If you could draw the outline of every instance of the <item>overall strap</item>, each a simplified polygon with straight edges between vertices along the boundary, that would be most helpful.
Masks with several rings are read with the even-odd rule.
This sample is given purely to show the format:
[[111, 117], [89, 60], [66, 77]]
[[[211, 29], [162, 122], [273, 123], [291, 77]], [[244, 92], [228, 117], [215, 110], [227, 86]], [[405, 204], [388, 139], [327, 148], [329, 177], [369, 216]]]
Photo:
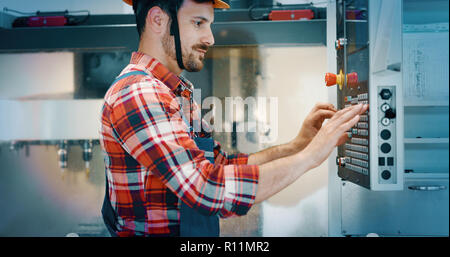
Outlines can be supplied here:
[[[106, 172], [105, 173], [105, 195], [102, 207], [102, 211], [101, 209], [103, 219], [106, 226], [111, 235], [111, 236], [116, 237], [117, 235], [118, 227], [119, 227], [117, 214], [111, 204], [109, 194], [109, 185], [108, 178]], [[137, 75], [148, 75], [146, 72], [142, 71], [133, 71], [124, 74], [116, 78], [112, 85], [116, 84], [117, 82], [130, 76]]]

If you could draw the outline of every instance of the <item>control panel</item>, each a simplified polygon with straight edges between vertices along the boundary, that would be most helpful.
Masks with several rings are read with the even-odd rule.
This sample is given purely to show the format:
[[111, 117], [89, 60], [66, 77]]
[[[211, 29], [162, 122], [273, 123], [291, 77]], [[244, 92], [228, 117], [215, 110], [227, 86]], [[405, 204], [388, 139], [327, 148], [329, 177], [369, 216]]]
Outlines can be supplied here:
[[[327, 73], [325, 77], [326, 86], [336, 85], [338, 110], [357, 104], [369, 104], [369, 110], [360, 116], [359, 122], [347, 132], [349, 139], [344, 145], [338, 147], [336, 162], [338, 169], [338, 175], [341, 179], [354, 183], [371, 190], [403, 190], [403, 120], [401, 66], [390, 52], [401, 52], [401, 33], [392, 29], [392, 20], [380, 22], [371, 16], [379, 18], [379, 12], [381, 5], [392, 5], [396, 1], [374, 0], [354, 0], [348, 1], [342, 0], [337, 2], [337, 39], [335, 45], [337, 57], [337, 74]], [[401, 19], [401, 17], [391, 17], [388, 14], [387, 19]]]
[[396, 136], [395, 121], [396, 115], [395, 94], [395, 87], [381, 86], [378, 89], [379, 92], [377, 97], [380, 108], [377, 110], [380, 121], [378, 123], [378, 173], [378, 180], [379, 184], [389, 184], [396, 183], [396, 176], [391, 175], [396, 172], [396, 158], [397, 160], [396, 151]]

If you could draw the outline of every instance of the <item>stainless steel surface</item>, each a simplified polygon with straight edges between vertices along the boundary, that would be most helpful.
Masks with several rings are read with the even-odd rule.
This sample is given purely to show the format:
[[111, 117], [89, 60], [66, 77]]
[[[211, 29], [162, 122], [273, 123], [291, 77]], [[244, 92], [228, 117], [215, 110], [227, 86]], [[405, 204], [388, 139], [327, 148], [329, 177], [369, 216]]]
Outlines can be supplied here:
[[228, 2], [230, 6], [230, 8], [247, 8], [253, 5], [259, 6], [263, 6], [267, 5], [271, 6], [273, 3], [273, 1], [271, 0], [230, 0], [226, 2]]
[[[342, 182], [342, 231], [345, 231], [344, 235], [364, 236], [370, 233], [376, 233], [382, 236], [448, 236], [449, 232], [449, 206], [448, 197], [449, 193], [448, 189], [449, 183], [448, 178], [440, 179], [413, 179], [405, 181], [405, 190], [389, 192], [371, 191], [348, 182]], [[427, 191], [413, 190], [406, 189], [410, 187], [414, 188], [419, 186], [438, 187], [442, 190]]]
[[[266, 112], [267, 117], [266, 121], [271, 121], [279, 124], [277, 136], [275, 128], [271, 129], [268, 137], [269, 141], [274, 136], [277, 141], [270, 143], [265, 140], [266, 135], [249, 132], [228, 133], [224, 132], [215, 133], [215, 139], [221, 142], [223, 149], [231, 153], [236, 151], [248, 153], [256, 152], [272, 145], [285, 143], [297, 134], [303, 119], [316, 102], [325, 101], [326, 88], [314, 86], [321, 84], [321, 75], [325, 70], [326, 53], [324, 47], [304, 47], [300, 44], [296, 46], [245, 46], [217, 47], [212, 50], [210, 56], [212, 60], [211, 74], [212, 82], [212, 95], [220, 98], [222, 107], [214, 120], [215, 124], [220, 117], [224, 118], [225, 97], [239, 97], [243, 99], [255, 97], [278, 97], [276, 116]], [[260, 236], [322, 236], [326, 234], [326, 181], [323, 176], [327, 164], [324, 164], [286, 189], [262, 204], [253, 206], [247, 216], [222, 220], [222, 235], [231, 236], [245, 236], [249, 235]], [[259, 126], [265, 118], [250, 111], [248, 106], [238, 108], [231, 120], [227, 120], [232, 127], [233, 120], [236, 125], [243, 124], [253, 117]], [[298, 61], [303, 59], [309, 62]]]
[[[328, 221], [328, 231], [327, 235], [335, 237], [338, 236], [342, 236], [341, 231], [342, 231], [341, 222], [342, 213], [341, 208], [342, 208], [341, 201], [341, 180], [337, 174], [337, 166], [334, 165], [337, 154], [337, 148], [335, 148], [328, 158], [328, 193]], [[335, 43], [337, 39], [337, 19], [333, 18], [327, 18], [327, 71], [331, 72], [337, 70], [337, 55], [335, 47]], [[337, 13], [336, 6], [336, 1], [332, 0], [327, 0], [327, 17], [336, 17]], [[328, 90], [328, 99], [332, 105], [337, 106], [337, 95], [338, 87], [336, 87]]]
[[[125, 24], [121, 25], [109, 25], [89, 26], [42, 28], [22, 28], [6, 29], [0, 28], [0, 34], [2, 38], [9, 38], [0, 42], [0, 52], [16, 52], [57, 51], [65, 51], [69, 50], [74, 51], [85, 50], [89, 51], [108, 50], [133, 50], [137, 49], [138, 43], [138, 38], [136, 29], [136, 25]], [[56, 40], [48, 40], [50, 39], [58, 39]]]
[[269, 44], [276, 45], [282, 44], [293, 45], [326, 45], [326, 20], [309, 20], [307, 21], [260, 21], [238, 22], [217, 22], [213, 24], [213, 32], [215, 36], [215, 46], [227, 46], [234, 45], [238, 46], [247, 45], [265, 45]]
[[[256, 97], [261, 87], [258, 77], [261, 76], [261, 64], [265, 60], [260, 54], [260, 48], [256, 46], [254, 47], [244, 47], [221, 47], [213, 49], [210, 56], [213, 60], [213, 64], [211, 76], [213, 78], [212, 85], [212, 95], [219, 98], [225, 103], [225, 97], [241, 97], [245, 99], [248, 97]], [[255, 205], [246, 216], [221, 220], [221, 236], [262, 236], [261, 225], [261, 210], [260, 205]], [[256, 132], [214, 132], [214, 139], [220, 142], [224, 150], [230, 153], [237, 152], [253, 153], [261, 150], [260, 139]], [[214, 120], [215, 123], [219, 122], [218, 117], [223, 117], [221, 123], [225, 126], [233, 126], [233, 124], [244, 124], [255, 115], [248, 106], [242, 109], [237, 106], [235, 113], [226, 118], [225, 106], [221, 106], [222, 113], [217, 113]], [[254, 138], [254, 140], [249, 140], [249, 138]]]
[[68, 159], [67, 170], [62, 174], [58, 165], [57, 146], [35, 145], [29, 147], [29, 153], [27, 157], [24, 148], [17, 151], [9, 151], [9, 144], [0, 144], [0, 203], [2, 207], [0, 214], [0, 236], [54, 236], [58, 237], [65, 236], [69, 233], [76, 233], [82, 236], [109, 236], [101, 218], [100, 209], [104, 194], [104, 166], [102, 153], [99, 145], [93, 145], [93, 158], [91, 162], [91, 172], [87, 178], [84, 163], [82, 159], [82, 148], [78, 145], [68, 147]]
[[69, 99], [51, 100], [40, 99], [38, 100], [0, 100], [0, 141], [19, 140], [42, 140], [85, 139], [98, 139], [98, 134], [100, 126], [100, 113], [103, 101], [102, 99], [84, 99], [74, 100]]
[[[117, 15], [117, 19], [125, 23], [117, 24], [114, 20], [114, 16], [106, 16], [95, 19], [98, 24], [89, 24], [77, 26], [32, 28], [0, 28], [0, 37], [9, 39], [0, 41], [0, 52], [26, 52], [49, 51], [135, 51], [138, 46], [138, 37], [135, 24], [131, 20], [132, 15]], [[228, 21], [216, 21], [212, 26], [216, 46], [235, 45], [282, 44], [325, 45], [326, 35], [325, 27], [326, 21], [322, 19], [303, 21]]]
[[[403, 92], [403, 69], [390, 69], [391, 66], [401, 67], [402, 63], [403, 35], [402, 26], [403, 9], [401, 0], [393, 1], [377, 1], [369, 1], [369, 59], [370, 65], [369, 86], [369, 101], [371, 110], [370, 137], [371, 178], [371, 190], [404, 190], [404, 130], [409, 128], [404, 127], [404, 111], [403, 96], [398, 92]], [[383, 103], [389, 103], [395, 109], [396, 117], [390, 117], [390, 125], [387, 127], [380, 123], [381, 119], [389, 115], [378, 111]], [[378, 157], [390, 157], [394, 159], [394, 168], [390, 167], [391, 175], [389, 179], [383, 179], [383, 175], [384, 169], [378, 163]], [[380, 136], [381, 131], [388, 127], [392, 134], [391, 138], [387, 140], [382, 139]], [[384, 88], [392, 91], [392, 95], [390, 99], [383, 99], [380, 94]], [[393, 147], [390, 153], [383, 153], [383, 144], [389, 144]], [[373, 111], [376, 107], [377, 111]]]

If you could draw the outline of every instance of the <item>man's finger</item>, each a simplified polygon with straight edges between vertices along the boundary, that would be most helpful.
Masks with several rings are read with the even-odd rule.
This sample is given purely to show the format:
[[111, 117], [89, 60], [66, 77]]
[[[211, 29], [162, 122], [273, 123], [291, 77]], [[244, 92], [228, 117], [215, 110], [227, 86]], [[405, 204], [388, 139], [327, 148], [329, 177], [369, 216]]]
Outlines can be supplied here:
[[[352, 117], [362, 108], [362, 104], [358, 104], [360, 105], [354, 105], [343, 109], [337, 112], [334, 116], [330, 121], [329, 123], [334, 125], [337, 126], [338, 126]], [[354, 110], [357, 109], [356, 111]], [[350, 113], [352, 114], [347, 114]]]
[[335, 112], [328, 110], [318, 110], [312, 115], [311, 120], [313, 123], [320, 122], [322, 123], [324, 119], [328, 119], [332, 118], [335, 114]]
[[367, 110], [368, 106], [369, 105], [364, 105], [360, 104], [355, 106], [347, 112], [341, 115], [337, 121], [339, 125], [346, 122], [351, 119], [356, 115], [358, 114], [359, 115], [363, 113]]
[[348, 121], [352, 119], [357, 115], [360, 113], [363, 108], [363, 106], [362, 105], [358, 105], [358, 106], [352, 109], [344, 114], [337, 120], [338, 124], [342, 124], [347, 122]]
[[337, 110], [333, 105], [329, 103], [325, 103], [319, 102], [318, 104], [317, 102], [311, 112], [316, 112], [318, 110], [323, 109], [327, 110], [334, 111], [336, 112]]
[[357, 116], [354, 116], [350, 119], [343, 123], [338, 127], [338, 131], [341, 133], [343, 133], [347, 131], [354, 126], [358, 122], [360, 118], [359, 114], [355, 115]]
[[343, 133], [339, 139], [337, 145], [338, 146], [339, 146], [347, 142], [349, 138], [348, 135], [348, 133]]

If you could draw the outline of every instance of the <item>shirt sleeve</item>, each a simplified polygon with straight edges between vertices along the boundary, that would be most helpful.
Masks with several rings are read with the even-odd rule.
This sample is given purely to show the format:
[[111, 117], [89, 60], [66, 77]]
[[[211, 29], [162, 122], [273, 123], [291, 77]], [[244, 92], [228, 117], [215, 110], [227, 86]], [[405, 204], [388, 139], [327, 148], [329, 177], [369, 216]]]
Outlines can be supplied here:
[[[214, 140], [214, 161], [216, 165], [245, 165], [248, 163], [248, 159], [249, 155], [248, 154], [240, 153], [230, 154], [222, 150], [221, 144], [217, 141]], [[203, 119], [201, 119], [202, 124], [202, 128], [206, 130], [208, 132], [212, 132], [212, 127]], [[195, 108], [193, 109], [197, 109], [198, 107], [194, 101]]]
[[187, 126], [182, 117], [180, 105], [171, 91], [156, 81], [136, 83], [121, 90], [119, 95], [113, 105], [110, 118], [115, 136], [125, 150], [142, 165], [148, 168], [150, 172], [156, 176], [174, 193], [189, 206], [207, 215], [213, 215], [217, 214], [223, 217], [246, 214], [254, 202], [258, 183], [259, 169], [257, 165], [246, 165], [246, 161], [241, 163], [231, 162], [213, 165], [204, 157], [204, 151], [199, 149], [189, 135]]
[[230, 165], [245, 165], [248, 163], [248, 159], [249, 155], [248, 154], [240, 153], [230, 154], [222, 150], [220, 143], [218, 141], [214, 141], [214, 152], [215, 164]]

